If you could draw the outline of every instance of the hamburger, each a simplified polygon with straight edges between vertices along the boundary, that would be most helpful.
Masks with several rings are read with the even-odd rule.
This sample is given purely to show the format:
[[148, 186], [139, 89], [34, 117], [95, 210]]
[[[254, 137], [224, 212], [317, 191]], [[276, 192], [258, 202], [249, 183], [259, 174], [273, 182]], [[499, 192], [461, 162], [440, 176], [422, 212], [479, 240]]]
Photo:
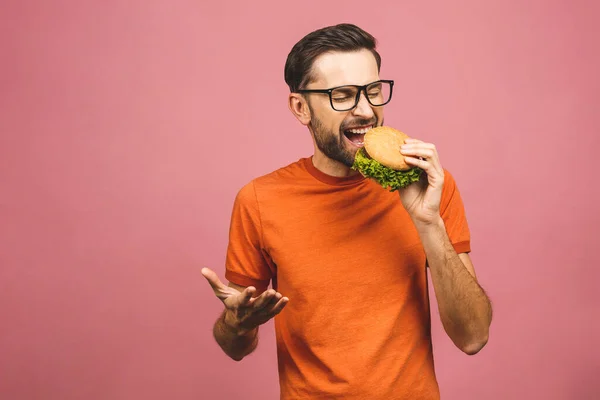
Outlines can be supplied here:
[[359, 171], [363, 176], [373, 179], [383, 187], [392, 192], [416, 182], [420, 179], [422, 169], [406, 164], [404, 157], [400, 152], [400, 147], [405, 141], [409, 137], [402, 132], [393, 128], [386, 126], [382, 126], [371, 129], [364, 135], [364, 146], [357, 151], [352, 169]]

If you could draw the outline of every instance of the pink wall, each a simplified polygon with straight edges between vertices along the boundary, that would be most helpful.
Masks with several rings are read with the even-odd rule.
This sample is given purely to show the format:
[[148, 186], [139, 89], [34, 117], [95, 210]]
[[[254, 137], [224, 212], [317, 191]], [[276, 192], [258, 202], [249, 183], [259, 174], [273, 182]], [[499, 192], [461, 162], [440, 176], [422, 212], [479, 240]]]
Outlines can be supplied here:
[[598, 336], [599, 244], [598, 136], [599, 116], [598, 2], [564, 1], [358, 2], [220, 2], [187, 1], [23, 2], [3, 2], [1, 16], [0, 114], [0, 399], [277, 399], [278, 388], [273, 325], [263, 327], [260, 349], [240, 364], [227, 359], [213, 341], [210, 327], [222, 308], [199, 273], [202, 266], [212, 266], [222, 277], [230, 210], [236, 191], [249, 180], [311, 153], [310, 137], [287, 110], [283, 66], [292, 44], [311, 29], [344, 21], [357, 23], [379, 37], [384, 60], [382, 76], [397, 80], [397, 94], [387, 110], [387, 123], [438, 145], [443, 164], [455, 174], [464, 197], [473, 234], [473, 257], [480, 279], [495, 303], [495, 318], [488, 347], [474, 358], [461, 354], [443, 333], [436, 311], [433, 316], [436, 363], [443, 399], [600, 399]]

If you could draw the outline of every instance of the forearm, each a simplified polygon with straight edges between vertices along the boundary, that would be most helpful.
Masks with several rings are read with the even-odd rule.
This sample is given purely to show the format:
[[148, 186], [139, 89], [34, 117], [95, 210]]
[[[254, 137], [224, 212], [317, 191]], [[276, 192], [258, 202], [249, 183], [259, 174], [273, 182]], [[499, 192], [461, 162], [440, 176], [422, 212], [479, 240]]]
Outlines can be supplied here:
[[231, 322], [226, 320], [227, 315], [225, 310], [214, 324], [213, 333], [215, 339], [224, 352], [231, 358], [236, 361], [240, 361], [247, 355], [254, 351], [258, 343], [258, 327], [248, 332], [242, 331], [234, 326]]
[[445, 329], [452, 341], [463, 351], [468, 354], [475, 354], [487, 343], [492, 314], [491, 305], [487, 296], [474, 277], [467, 269], [454, 249], [448, 236], [442, 218], [435, 224], [417, 227], [426, 254], [442, 322]]

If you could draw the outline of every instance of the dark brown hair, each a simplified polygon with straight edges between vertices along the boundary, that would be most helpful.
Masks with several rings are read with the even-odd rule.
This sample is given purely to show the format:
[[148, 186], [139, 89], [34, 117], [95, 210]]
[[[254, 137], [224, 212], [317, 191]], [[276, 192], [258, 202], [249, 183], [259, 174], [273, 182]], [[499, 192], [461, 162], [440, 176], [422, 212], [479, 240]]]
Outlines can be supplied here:
[[358, 51], [364, 49], [370, 50], [375, 57], [379, 71], [381, 64], [381, 58], [379, 54], [376, 50], [377, 41], [373, 36], [355, 25], [351, 24], [340, 24], [332, 26], [326, 27], [310, 33], [295, 44], [288, 56], [286, 61], [284, 73], [285, 81], [289, 87], [291, 92], [294, 92], [305, 87], [312, 80], [312, 67], [315, 60], [318, 56], [331, 51]]

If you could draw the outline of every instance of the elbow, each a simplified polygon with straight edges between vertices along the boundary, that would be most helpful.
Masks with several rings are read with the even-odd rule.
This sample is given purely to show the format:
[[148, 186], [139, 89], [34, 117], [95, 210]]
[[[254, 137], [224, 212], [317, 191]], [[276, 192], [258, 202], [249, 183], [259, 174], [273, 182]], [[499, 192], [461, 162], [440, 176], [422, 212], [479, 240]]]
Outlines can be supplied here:
[[484, 323], [473, 324], [463, 331], [462, 340], [457, 341], [457, 345], [461, 351], [470, 356], [478, 354], [487, 344], [489, 339], [489, 335], [491, 318]]
[[250, 354], [251, 350], [241, 351], [236, 351], [232, 349], [227, 349], [230, 351], [226, 351], [226, 355], [234, 361], [239, 362], [243, 360], [246, 356]]
[[464, 352], [465, 354], [470, 355], [474, 355], [480, 352], [484, 348], [488, 341], [488, 336], [487, 334], [483, 336], [475, 338], [460, 346], [460, 350]]
[[252, 346], [254, 347], [240, 351], [240, 349], [231, 349], [230, 348], [228, 352], [226, 352], [227, 356], [233, 360], [234, 361], [239, 362], [241, 361], [247, 356], [253, 352], [256, 346]]
[[243, 360], [249, 353], [248, 352], [244, 352], [236, 351], [232, 349], [223, 349], [228, 357], [234, 361], [239, 362]]

